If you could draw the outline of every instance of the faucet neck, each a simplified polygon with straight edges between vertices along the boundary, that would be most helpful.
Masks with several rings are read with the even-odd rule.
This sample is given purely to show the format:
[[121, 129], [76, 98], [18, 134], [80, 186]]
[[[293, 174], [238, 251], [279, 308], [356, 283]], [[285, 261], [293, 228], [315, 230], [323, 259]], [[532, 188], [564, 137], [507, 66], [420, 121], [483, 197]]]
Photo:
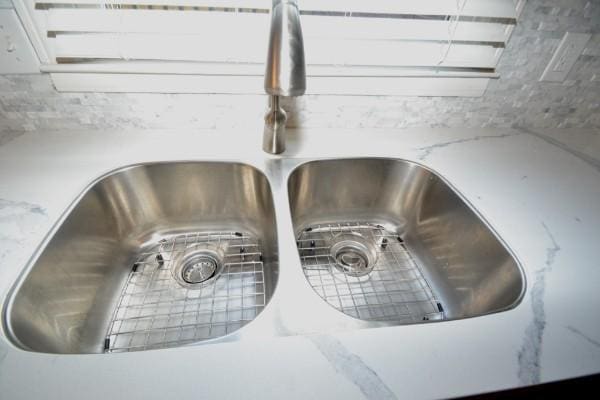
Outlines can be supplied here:
[[279, 154], [285, 151], [285, 128], [287, 119], [287, 115], [280, 105], [280, 97], [276, 95], [270, 95], [269, 108], [265, 116], [265, 123], [263, 137], [263, 150], [268, 153], [273, 154]]
[[280, 96], [276, 95], [270, 95], [269, 98], [269, 103], [271, 110], [278, 110], [281, 108], [280, 105]]

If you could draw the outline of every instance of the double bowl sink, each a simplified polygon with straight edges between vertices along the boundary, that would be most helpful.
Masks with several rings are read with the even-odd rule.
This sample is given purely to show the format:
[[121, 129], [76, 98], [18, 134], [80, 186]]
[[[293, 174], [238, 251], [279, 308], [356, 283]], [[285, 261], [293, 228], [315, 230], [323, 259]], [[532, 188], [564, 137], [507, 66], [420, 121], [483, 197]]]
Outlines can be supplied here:
[[222, 162], [180, 162], [143, 164], [119, 169], [96, 180], [76, 199], [41, 246], [8, 296], [3, 315], [5, 331], [15, 345], [29, 351], [62, 354], [126, 352], [241, 339], [250, 336], [284, 335], [443, 321], [480, 316], [514, 308], [520, 301], [526, 288], [522, 268], [502, 240], [458, 192], [436, 173], [416, 163], [394, 159], [367, 158], [322, 160], [271, 160], [264, 173], [249, 164]]

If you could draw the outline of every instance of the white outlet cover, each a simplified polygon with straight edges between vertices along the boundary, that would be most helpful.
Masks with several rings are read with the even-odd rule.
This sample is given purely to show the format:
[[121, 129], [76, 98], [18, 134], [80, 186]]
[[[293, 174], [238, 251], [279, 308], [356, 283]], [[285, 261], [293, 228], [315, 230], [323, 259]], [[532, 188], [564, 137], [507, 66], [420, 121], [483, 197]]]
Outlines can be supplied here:
[[584, 49], [592, 34], [566, 32], [553, 56], [542, 75], [539, 81], [561, 82], [565, 80], [569, 72]]

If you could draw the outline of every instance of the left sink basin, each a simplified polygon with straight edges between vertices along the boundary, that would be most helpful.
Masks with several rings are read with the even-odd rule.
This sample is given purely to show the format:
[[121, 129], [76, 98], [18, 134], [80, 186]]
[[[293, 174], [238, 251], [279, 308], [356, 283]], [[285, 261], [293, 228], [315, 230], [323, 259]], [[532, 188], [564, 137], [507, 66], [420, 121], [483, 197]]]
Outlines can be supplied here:
[[80, 195], [41, 247], [12, 292], [4, 316], [7, 332], [16, 345], [30, 351], [65, 354], [119, 352], [181, 346], [228, 335], [252, 321], [266, 306], [275, 289], [278, 273], [276, 225], [271, 190], [267, 178], [255, 168], [245, 164], [216, 162], [177, 162], [138, 165], [124, 168], [100, 178]]

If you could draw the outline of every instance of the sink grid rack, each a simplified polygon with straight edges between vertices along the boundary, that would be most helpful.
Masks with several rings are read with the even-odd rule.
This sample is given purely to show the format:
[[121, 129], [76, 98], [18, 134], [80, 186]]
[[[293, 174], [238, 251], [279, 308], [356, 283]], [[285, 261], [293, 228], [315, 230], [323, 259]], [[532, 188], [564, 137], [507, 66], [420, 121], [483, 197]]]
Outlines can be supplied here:
[[[179, 346], [226, 335], [239, 329], [252, 320], [262, 311], [266, 303], [264, 276], [264, 267], [260, 245], [254, 237], [246, 233], [236, 232], [194, 232], [163, 238], [139, 254], [120, 296], [104, 345], [104, 351], [108, 353], [136, 351]], [[193, 244], [216, 243], [222, 245], [226, 250], [221, 273], [213, 283], [196, 289], [185, 288], [177, 283], [171, 274], [172, 261], [176, 254]]]
[[[348, 315], [362, 320], [412, 323], [445, 319], [442, 303], [436, 297], [407, 248], [403, 240], [397, 233], [386, 230], [382, 225], [366, 222], [341, 223], [316, 225], [303, 230], [297, 237], [297, 245], [305, 277], [317, 294], [333, 307]], [[367, 276], [359, 277], [349, 276], [336, 268], [336, 261], [330, 253], [331, 242], [339, 233], [358, 233], [376, 244], [378, 257], [374, 268]]]

